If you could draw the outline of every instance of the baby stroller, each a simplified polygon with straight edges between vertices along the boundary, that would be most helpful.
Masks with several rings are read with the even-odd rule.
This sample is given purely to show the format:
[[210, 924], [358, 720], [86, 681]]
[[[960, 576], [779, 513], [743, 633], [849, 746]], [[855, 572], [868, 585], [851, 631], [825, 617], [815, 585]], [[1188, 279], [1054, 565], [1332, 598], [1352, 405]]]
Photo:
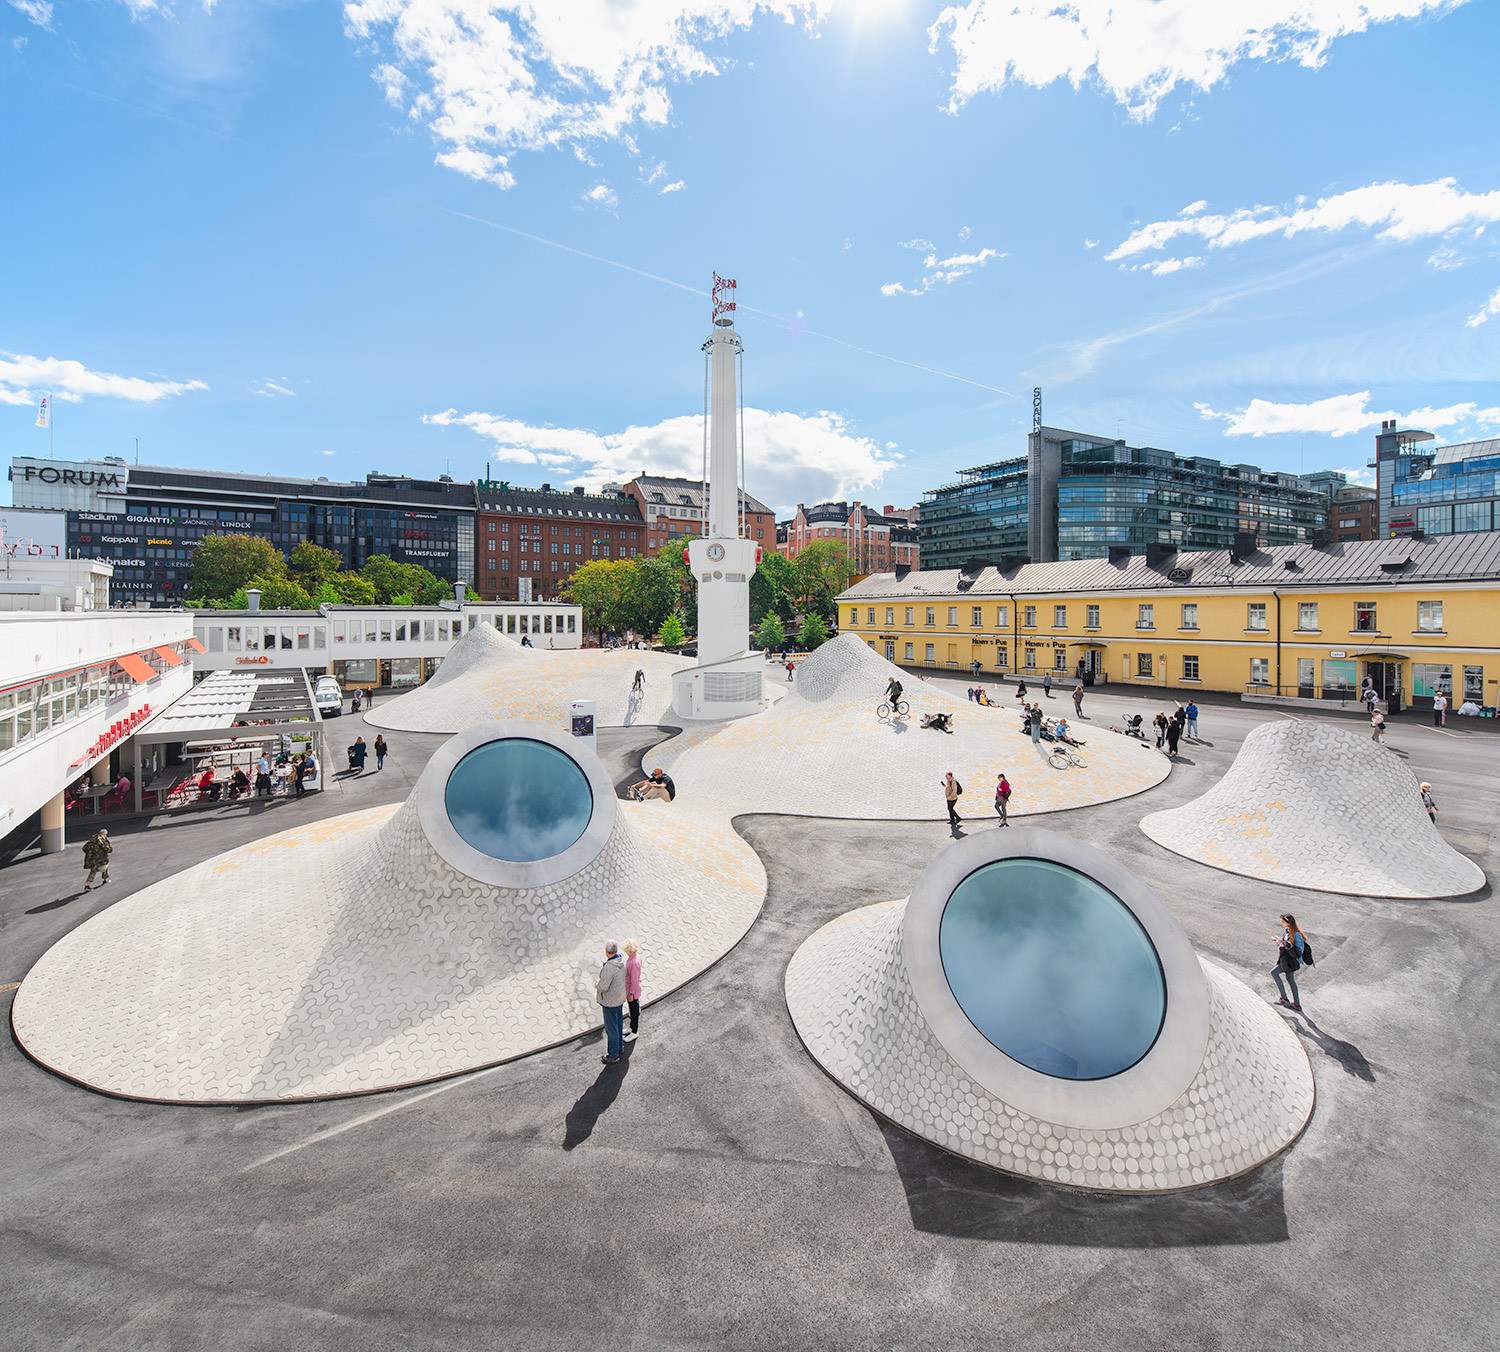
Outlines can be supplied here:
[[1134, 737], [1144, 741], [1145, 735], [1142, 730], [1143, 716], [1138, 714], [1126, 718], [1123, 730], [1124, 735]]
[[355, 749], [354, 745], [350, 744], [347, 749], [348, 767], [351, 771], [357, 768], [356, 764]]

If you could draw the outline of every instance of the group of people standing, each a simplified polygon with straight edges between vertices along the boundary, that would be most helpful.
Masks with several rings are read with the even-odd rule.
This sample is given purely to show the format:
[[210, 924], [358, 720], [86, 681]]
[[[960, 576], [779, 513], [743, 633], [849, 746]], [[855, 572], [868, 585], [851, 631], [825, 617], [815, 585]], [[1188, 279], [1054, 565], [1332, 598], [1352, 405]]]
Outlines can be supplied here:
[[1156, 747], [1161, 748], [1165, 747], [1170, 757], [1177, 757], [1179, 743], [1185, 734], [1198, 741], [1198, 709], [1194, 701], [1184, 705], [1179, 703], [1171, 717], [1161, 710], [1152, 721], [1156, 732]]
[[[607, 1050], [600, 1060], [605, 1065], [614, 1065], [620, 1060], [624, 1042], [633, 1042], [638, 1035], [640, 1003], [642, 991], [641, 962], [638, 943], [634, 939], [625, 941], [623, 957], [616, 942], [610, 941], [605, 944], [605, 959], [595, 983], [597, 1003], [602, 1007]], [[628, 1007], [629, 1030], [624, 1029], [624, 1017]]]

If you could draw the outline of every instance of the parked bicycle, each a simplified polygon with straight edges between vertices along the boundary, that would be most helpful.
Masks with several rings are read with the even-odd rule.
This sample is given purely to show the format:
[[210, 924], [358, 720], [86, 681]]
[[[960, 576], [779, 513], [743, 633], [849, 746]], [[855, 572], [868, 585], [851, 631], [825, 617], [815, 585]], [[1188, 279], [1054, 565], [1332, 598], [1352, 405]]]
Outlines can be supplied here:
[[1054, 768], [1060, 769], [1081, 768], [1087, 768], [1087, 763], [1079, 757], [1066, 745], [1059, 744], [1054, 746], [1049, 756], [1049, 764]]

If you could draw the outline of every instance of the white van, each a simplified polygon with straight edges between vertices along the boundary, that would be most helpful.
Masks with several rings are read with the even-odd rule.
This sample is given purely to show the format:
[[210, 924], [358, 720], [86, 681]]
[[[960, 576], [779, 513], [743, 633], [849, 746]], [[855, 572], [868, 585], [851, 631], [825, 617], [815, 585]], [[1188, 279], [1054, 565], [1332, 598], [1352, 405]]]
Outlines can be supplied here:
[[314, 688], [314, 705], [324, 719], [341, 715], [343, 695], [336, 679], [326, 675], [318, 678]]

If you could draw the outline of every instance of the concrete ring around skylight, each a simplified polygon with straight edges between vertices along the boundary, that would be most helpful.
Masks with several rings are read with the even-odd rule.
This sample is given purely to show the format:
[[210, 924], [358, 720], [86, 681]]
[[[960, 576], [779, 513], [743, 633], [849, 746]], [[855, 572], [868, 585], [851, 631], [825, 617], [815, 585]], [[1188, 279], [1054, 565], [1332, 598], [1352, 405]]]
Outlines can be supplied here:
[[[907, 902], [903, 950], [912, 986], [930, 1027], [953, 1060], [994, 1095], [1035, 1116], [1071, 1127], [1112, 1128], [1143, 1120], [1178, 1099], [1199, 1071], [1208, 1037], [1208, 995], [1205, 979], [1191, 943], [1165, 904], [1144, 882], [1102, 852], [1061, 834], [1032, 827], [969, 836], [940, 852], [919, 877]], [[1018, 1009], [991, 1011], [1002, 1022], [1028, 1010], [1033, 1017], [1021, 1037], [1036, 1037], [1035, 1014], [1044, 1001], [1059, 995], [1092, 1009], [1060, 1010], [1055, 1024], [1059, 1039], [1117, 1038], [1121, 1028], [1139, 1022], [1138, 1044], [1122, 1053], [1130, 1064], [1114, 1073], [1073, 1078], [1037, 1069], [997, 1045], [965, 1011], [957, 964], [975, 946], [940, 944], [945, 923], [951, 926], [964, 889], [984, 884], [987, 869], [1015, 869], [1021, 876], [997, 880], [982, 903], [994, 910], [1037, 904], [1041, 911], [1008, 923], [1001, 916], [987, 916], [989, 934], [968, 931], [969, 938], [988, 938], [994, 946], [983, 958]], [[1069, 908], [1060, 894], [1020, 897], [1015, 890], [1047, 887], [1039, 862], [1056, 870], [1055, 879], [1085, 909], [1074, 932], [1061, 928]], [[1120, 973], [1128, 953], [1145, 970]], [[1037, 990], [1025, 993], [1029, 972], [1041, 974]], [[1058, 1054], [1081, 1060], [1087, 1053], [1076, 1046]], [[993, 968], [1010, 960], [1005, 974]], [[974, 989], [974, 1003], [988, 993]], [[1050, 958], [1060, 969], [1047, 973]]]
[[[579, 755], [579, 740], [541, 724], [498, 720], [473, 727], [449, 739], [431, 757], [414, 794], [423, 831], [435, 850], [452, 866], [475, 880], [500, 886], [532, 888], [563, 881], [592, 861], [606, 845], [614, 828], [617, 802], [612, 784], [597, 755]], [[464, 833], [465, 809], [469, 807], [476, 829]], [[509, 794], [525, 788], [525, 802], [510, 801]], [[488, 835], [487, 848], [480, 848], [481, 832]], [[503, 781], [507, 794], [499, 796], [497, 781]]]
[[[943, 852], [908, 900], [878, 903], [844, 914], [809, 935], [791, 958], [784, 983], [787, 1007], [804, 1046], [829, 1076], [875, 1113], [933, 1145], [984, 1165], [1047, 1183], [1105, 1192], [1170, 1192], [1215, 1183], [1253, 1170], [1291, 1145], [1305, 1128], [1315, 1104], [1311, 1067], [1296, 1035], [1265, 999], [1221, 967], [1196, 956], [1165, 905], [1145, 885], [1093, 850], [1043, 832], [1014, 829], [969, 838]], [[986, 946], [965, 922], [950, 937], [959, 947], [945, 951], [943, 923], [949, 907], [971, 881], [998, 865], [1064, 871], [1074, 895], [1061, 897], [1053, 887], [989, 886], [985, 908], [1001, 922]], [[1094, 971], [1098, 960], [1123, 949], [1136, 965], [1130, 980]], [[1096, 930], [1103, 936], [1096, 955], [1067, 951]], [[1068, 981], [1075, 968], [1105, 992], [1096, 1002], [1090, 986]], [[1019, 985], [1020, 1002], [985, 1002]], [[1038, 1023], [1026, 1001], [1049, 1002]], [[1123, 1032], [1107, 1024], [1124, 1009]]]

